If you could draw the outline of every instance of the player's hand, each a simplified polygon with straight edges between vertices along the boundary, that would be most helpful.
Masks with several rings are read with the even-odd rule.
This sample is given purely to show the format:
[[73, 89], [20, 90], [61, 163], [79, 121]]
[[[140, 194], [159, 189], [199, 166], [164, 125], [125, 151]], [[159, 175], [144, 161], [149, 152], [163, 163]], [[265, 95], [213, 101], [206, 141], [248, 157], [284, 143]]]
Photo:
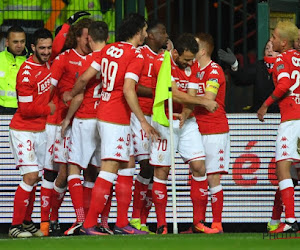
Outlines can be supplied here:
[[53, 102], [49, 102], [48, 105], [49, 106], [51, 111], [50, 112], [51, 115], [53, 115], [56, 109], [56, 107], [54, 103]]
[[230, 49], [231, 48], [227, 48], [227, 52], [221, 49], [218, 50], [218, 56], [220, 59], [221, 60], [227, 63], [231, 66], [235, 63], [237, 59], [234, 54]]
[[181, 129], [183, 126], [188, 117], [188, 114], [184, 112], [180, 113], [181, 114], [177, 113], [173, 113], [174, 118], [175, 117], [178, 118], [179, 122], [179, 128]]
[[72, 96], [70, 91], [65, 91], [63, 94], [63, 98], [62, 96], [63, 102], [64, 102], [67, 107], [69, 105], [67, 103], [72, 100], [73, 96]]
[[88, 12], [84, 11], [80, 11], [78, 12], [77, 12], [70, 17], [68, 19], [68, 23], [71, 25], [74, 23], [80, 18], [84, 16], [87, 16], [92, 15]]
[[216, 111], [219, 105], [218, 104], [216, 101], [208, 99], [206, 99], [206, 102], [205, 107], [208, 111], [213, 113], [214, 112]]
[[160, 136], [159, 132], [155, 129], [146, 121], [142, 122], [141, 121], [141, 126], [144, 131], [145, 131], [146, 135], [146, 137], [152, 140], [152, 141], [156, 141]]
[[264, 122], [264, 116], [267, 112], [268, 108], [264, 103], [259, 109], [257, 112], [257, 116], [260, 121], [263, 122]]
[[61, 137], [63, 138], [65, 135], [66, 130], [70, 123], [70, 120], [66, 119], [64, 119], [61, 124]]

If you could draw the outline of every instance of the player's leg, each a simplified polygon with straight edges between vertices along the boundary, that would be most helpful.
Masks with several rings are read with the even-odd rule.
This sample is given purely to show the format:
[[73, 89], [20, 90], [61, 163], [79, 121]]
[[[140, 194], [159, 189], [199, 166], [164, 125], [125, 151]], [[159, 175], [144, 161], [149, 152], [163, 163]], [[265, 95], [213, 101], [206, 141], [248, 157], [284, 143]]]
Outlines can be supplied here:
[[[35, 185], [40, 179], [40, 171], [42, 168], [38, 160], [39, 155], [35, 149], [38, 146], [41, 151], [45, 150], [46, 135], [44, 134], [45, 138], [40, 137], [38, 133], [23, 132], [10, 130], [10, 142], [14, 157], [22, 175], [22, 180], [15, 193], [14, 200], [14, 206], [12, 224], [9, 230], [9, 236], [15, 238], [32, 237], [37, 230], [31, 220], [31, 216], [35, 195]], [[25, 225], [24, 223], [26, 212], [28, 221]], [[38, 230], [42, 234], [34, 236], [43, 236], [43, 234]], [[23, 227], [26, 227], [30, 230], [27, 230]], [[44, 162], [44, 158], [40, 160]]]

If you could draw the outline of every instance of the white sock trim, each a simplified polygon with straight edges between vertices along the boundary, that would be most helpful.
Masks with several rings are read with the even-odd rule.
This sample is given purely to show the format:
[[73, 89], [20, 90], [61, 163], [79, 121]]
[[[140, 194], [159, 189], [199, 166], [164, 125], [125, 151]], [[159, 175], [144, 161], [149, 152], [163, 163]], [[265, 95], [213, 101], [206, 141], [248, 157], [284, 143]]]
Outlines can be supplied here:
[[294, 187], [292, 179], [285, 179], [279, 182], [279, 187], [280, 191], [281, 191], [290, 187], [294, 188]]
[[209, 188], [209, 190], [211, 194], [215, 194], [221, 191], [222, 189], [222, 185], [219, 185], [212, 188]]
[[54, 187], [53, 187], [56, 192], [59, 193], [64, 193], [67, 189], [67, 187], [61, 188], [57, 187], [54, 181]]
[[74, 175], [76, 174], [72, 175], [69, 175], [67, 179], [68, 182], [73, 179], [79, 179], [82, 177], [79, 175]]
[[135, 172], [135, 168], [128, 168], [124, 169], [120, 169], [118, 172], [118, 175], [125, 176], [134, 176]]
[[149, 185], [151, 179], [147, 179], [142, 177], [143, 176], [138, 175], [137, 176], [136, 180], [141, 183], [145, 185]]
[[98, 177], [110, 182], [113, 183], [114, 181], [117, 177], [117, 175], [113, 173], [104, 171], [100, 171]]
[[153, 180], [155, 182], [163, 184], [167, 184], [167, 180], [163, 180], [159, 179], [156, 177], [154, 177]]
[[42, 180], [42, 185], [40, 185], [44, 188], [49, 189], [53, 189], [54, 187], [54, 182], [51, 182], [45, 179]]
[[83, 184], [84, 187], [92, 189], [93, 188], [95, 183], [94, 182], [84, 181]]
[[205, 181], [207, 178], [206, 174], [205, 176], [196, 177], [192, 175], [192, 178], [196, 181]]
[[33, 186], [31, 186], [27, 184], [23, 181], [21, 181], [21, 183], [19, 185], [21, 188], [27, 192], [31, 192], [33, 190]]

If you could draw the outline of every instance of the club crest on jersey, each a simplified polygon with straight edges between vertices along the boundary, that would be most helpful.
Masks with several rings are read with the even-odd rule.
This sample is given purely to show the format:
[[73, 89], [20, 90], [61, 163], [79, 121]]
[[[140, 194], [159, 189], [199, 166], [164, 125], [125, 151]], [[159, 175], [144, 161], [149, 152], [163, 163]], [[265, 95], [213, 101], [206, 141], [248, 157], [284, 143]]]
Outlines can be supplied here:
[[191, 76], [191, 68], [189, 66], [185, 68], [185, 72], [186, 76], [189, 76], [187, 77]]

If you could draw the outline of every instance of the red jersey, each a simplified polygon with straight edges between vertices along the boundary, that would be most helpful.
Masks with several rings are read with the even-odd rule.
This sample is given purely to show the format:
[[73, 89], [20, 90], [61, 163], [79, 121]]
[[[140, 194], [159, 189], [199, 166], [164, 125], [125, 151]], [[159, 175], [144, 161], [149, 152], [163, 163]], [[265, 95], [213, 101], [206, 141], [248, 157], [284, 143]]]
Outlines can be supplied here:
[[97, 113], [97, 118], [103, 121], [120, 124], [129, 125], [130, 121], [131, 111], [126, 101], [123, 91], [123, 87], [125, 78], [133, 79], [136, 82], [138, 82], [143, 67], [144, 59], [139, 49], [135, 48], [132, 44], [125, 42], [118, 42], [105, 46], [101, 51], [101, 56], [94, 61], [92, 65], [93, 67], [97, 67], [101, 66], [102, 87], [101, 98]]
[[208, 65], [201, 69], [198, 63], [198, 71], [197, 75], [199, 84], [199, 88], [197, 92], [197, 96], [204, 96], [208, 81], [218, 82], [219, 88], [216, 97], [215, 101], [217, 102], [219, 106], [217, 110], [213, 113], [207, 111], [204, 107], [196, 106], [194, 112], [199, 128], [200, 134], [210, 134], [225, 133], [229, 132], [229, 128], [225, 110], [225, 100], [226, 86], [226, 82], [223, 70], [216, 62], [210, 61]]
[[57, 90], [55, 87], [52, 91], [54, 92], [52, 94], [53, 96], [51, 101], [55, 104], [56, 108], [55, 113], [51, 115], [50, 113], [47, 118], [47, 122], [45, 123], [53, 125], [57, 125], [57, 112], [58, 114], [57, 110], [59, 98], [58, 95]]
[[51, 67], [51, 84], [56, 86], [59, 99], [57, 109], [57, 119], [56, 124], [59, 125], [63, 120], [66, 116], [68, 108], [64, 103], [62, 99], [62, 96], [65, 91], [71, 91], [74, 85], [77, 78], [78, 78], [80, 69], [86, 60], [86, 56], [81, 55], [73, 49], [69, 49], [57, 56], [53, 63]]
[[[196, 76], [197, 72], [197, 66], [194, 62], [191, 67], [189, 66], [184, 69], [179, 68], [177, 64], [174, 61], [171, 53], [171, 75], [172, 81], [175, 81], [177, 86], [180, 91], [187, 93], [187, 89], [189, 88], [198, 89], [198, 85]], [[159, 71], [164, 58], [164, 54], [162, 53], [157, 56], [154, 63], [153, 75], [154, 75], [152, 82], [152, 88], [155, 90]], [[173, 101], [173, 112], [176, 113], [181, 113], [182, 111], [182, 104]], [[167, 104], [168, 106], [168, 101], [165, 102], [166, 112], [167, 117], [168, 115], [168, 111]]]
[[[75, 115], [76, 117], [81, 118], [96, 118], [97, 110], [98, 105], [99, 105], [102, 87], [101, 80], [101, 73], [99, 72], [99, 73], [89, 81], [85, 89], [83, 102], [77, 111]], [[101, 51], [95, 51], [87, 56], [87, 59], [83, 66], [81, 70], [80, 75], [90, 66], [93, 61], [100, 57], [101, 53]], [[98, 67], [97, 70], [100, 71], [100, 67]]]
[[17, 79], [16, 88], [18, 99], [18, 107], [17, 111], [13, 117], [10, 124], [10, 128], [19, 130], [28, 131], [41, 131], [45, 130], [45, 126], [47, 117], [50, 113], [50, 108], [48, 104], [50, 97], [50, 78], [51, 74], [50, 70], [50, 66], [48, 62], [43, 64], [35, 63], [33, 60], [32, 55], [28, 60], [23, 63], [17, 75]]
[[[157, 54], [148, 47], [150, 46], [145, 45], [141, 47], [140, 48], [141, 52], [144, 58], [144, 65], [141, 76], [138, 83], [139, 84], [146, 87], [151, 88], [152, 88], [153, 67], [154, 61]], [[149, 115], [153, 114], [152, 113], [153, 102], [154, 98], [144, 97], [138, 97], [139, 104], [144, 114]]]
[[277, 56], [274, 66], [273, 71], [273, 79], [275, 87], [274, 93], [278, 89], [282, 92], [286, 93], [288, 91], [290, 92], [278, 101], [279, 106], [281, 115], [281, 121], [300, 119], [300, 88], [299, 84], [300, 78], [300, 53], [293, 49], [291, 49]]

